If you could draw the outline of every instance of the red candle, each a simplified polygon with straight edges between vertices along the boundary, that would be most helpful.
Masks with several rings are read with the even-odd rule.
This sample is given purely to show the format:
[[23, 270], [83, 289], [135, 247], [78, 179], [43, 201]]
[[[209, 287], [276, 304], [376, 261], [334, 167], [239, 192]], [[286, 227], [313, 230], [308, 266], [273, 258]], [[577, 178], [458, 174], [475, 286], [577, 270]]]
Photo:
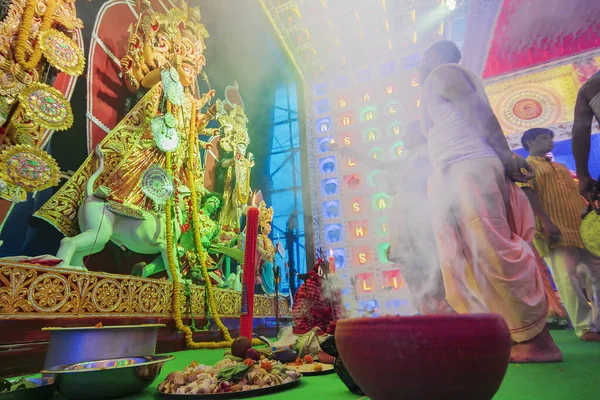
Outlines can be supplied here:
[[332, 248], [331, 250], [330, 248], [330, 253], [328, 261], [329, 261], [329, 269], [330, 273], [335, 273], [335, 259]]
[[240, 323], [240, 336], [250, 338], [252, 338], [253, 322], [254, 293], [257, 245], [257, 241], [259, 214], [259, 209], [253, 206], [248, 208], [246, 224], [246, 234], [243, 272], [242, 301]]

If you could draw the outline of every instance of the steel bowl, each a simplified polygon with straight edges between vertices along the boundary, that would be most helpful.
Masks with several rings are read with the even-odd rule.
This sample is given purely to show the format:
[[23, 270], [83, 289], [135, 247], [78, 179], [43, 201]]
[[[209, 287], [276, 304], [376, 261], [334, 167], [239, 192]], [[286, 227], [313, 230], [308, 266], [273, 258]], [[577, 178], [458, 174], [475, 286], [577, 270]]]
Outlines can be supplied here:
[[[48, 378], [27, 378], [27, 380], [38, 385], [37, 387], [27, 389], [23, 389], [10, 392], [0, 393], [0, 400], [48, 400], [53, 397], [55, 390], [54, 379]], [[10, 381], [15, 381], [19, 379], [7, 379]]]
[[49, 369], [55, 366], [77, 363], [93, 360], [110, 359], [136, 357], [140, 355], [154, 355], [156, 346], [158, 329], [164, 327], [164, 324], [146, 324], [142, 325], [131, 325], [92, 327], [70, 327], [64, 328], [58, 327], [41, 329], [51, 334], [43, 369]]
[[63, 365], [42, 371], [42, 373], [54, 376], [58, 392], [67, 399], [82, 400], [100, 400], [118, 398], [136, 394], [152, 384], [160, 373], [165, 362], [173, 360], [175, 356], [148, 356], [146, 357], [120, 358]]

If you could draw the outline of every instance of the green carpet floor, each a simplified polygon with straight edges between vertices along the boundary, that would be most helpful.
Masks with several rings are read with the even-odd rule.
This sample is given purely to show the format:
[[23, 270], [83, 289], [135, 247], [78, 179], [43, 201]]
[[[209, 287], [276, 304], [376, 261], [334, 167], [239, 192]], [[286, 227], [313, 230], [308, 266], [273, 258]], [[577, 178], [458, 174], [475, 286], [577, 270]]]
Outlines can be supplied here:
[[[564, 354], [564, 362], [553, 364], [521, 365], [511, 365], [500, 389], [494, 400], [590, 400], [600, 398], [600, 343], [583, 343], [569, 329], [560, 331], [553, 331], [553, 335]], [[297, 388], [263, 397], [286, 400], [325, 400], [332, 399], [367, 400], [349, 392], [335, 374], [316, 377], [305, 377]], [[200, 363], [212, 365], [222, 358], [223, 350], [198, 350], [174, 353], [177, 359], [168, 363], [155, 383], [144, 392], [126, 399], [131, 400], [158, 399], [156, 387], [166, 376], [169, 372], [182, 368], [195, 360]]]

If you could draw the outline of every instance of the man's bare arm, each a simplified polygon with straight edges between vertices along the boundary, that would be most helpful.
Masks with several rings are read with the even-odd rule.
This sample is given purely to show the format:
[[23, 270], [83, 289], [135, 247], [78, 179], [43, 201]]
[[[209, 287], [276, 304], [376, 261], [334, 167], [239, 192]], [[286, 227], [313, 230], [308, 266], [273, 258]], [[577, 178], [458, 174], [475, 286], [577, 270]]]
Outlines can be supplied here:
[[591, 133], [594, 114], [590, 106], [586, 95], [581, 91], [577, 98], [575, 109], [574, 123], [572, 131], [572, 148], [573, 154], [576, 164], [576, 171], [579, 178], [583, 178], [590, 177], [588, 166], [591, 140]]

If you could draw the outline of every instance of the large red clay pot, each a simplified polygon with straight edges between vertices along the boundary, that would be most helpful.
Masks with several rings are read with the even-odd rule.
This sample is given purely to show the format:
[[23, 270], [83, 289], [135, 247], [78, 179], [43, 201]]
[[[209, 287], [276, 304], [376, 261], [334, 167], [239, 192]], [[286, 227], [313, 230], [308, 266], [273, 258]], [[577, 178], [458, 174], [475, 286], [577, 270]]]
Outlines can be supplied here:
[[497, 391], [504, 377], [509, 361], [511, 342], [508, 327], [501, 316], [492, 314], [474, 315], [446, 315], [347, 319], [338, 321], [335, 336], [340, 356], [353, 379], [371, 400], [490, 400]]

